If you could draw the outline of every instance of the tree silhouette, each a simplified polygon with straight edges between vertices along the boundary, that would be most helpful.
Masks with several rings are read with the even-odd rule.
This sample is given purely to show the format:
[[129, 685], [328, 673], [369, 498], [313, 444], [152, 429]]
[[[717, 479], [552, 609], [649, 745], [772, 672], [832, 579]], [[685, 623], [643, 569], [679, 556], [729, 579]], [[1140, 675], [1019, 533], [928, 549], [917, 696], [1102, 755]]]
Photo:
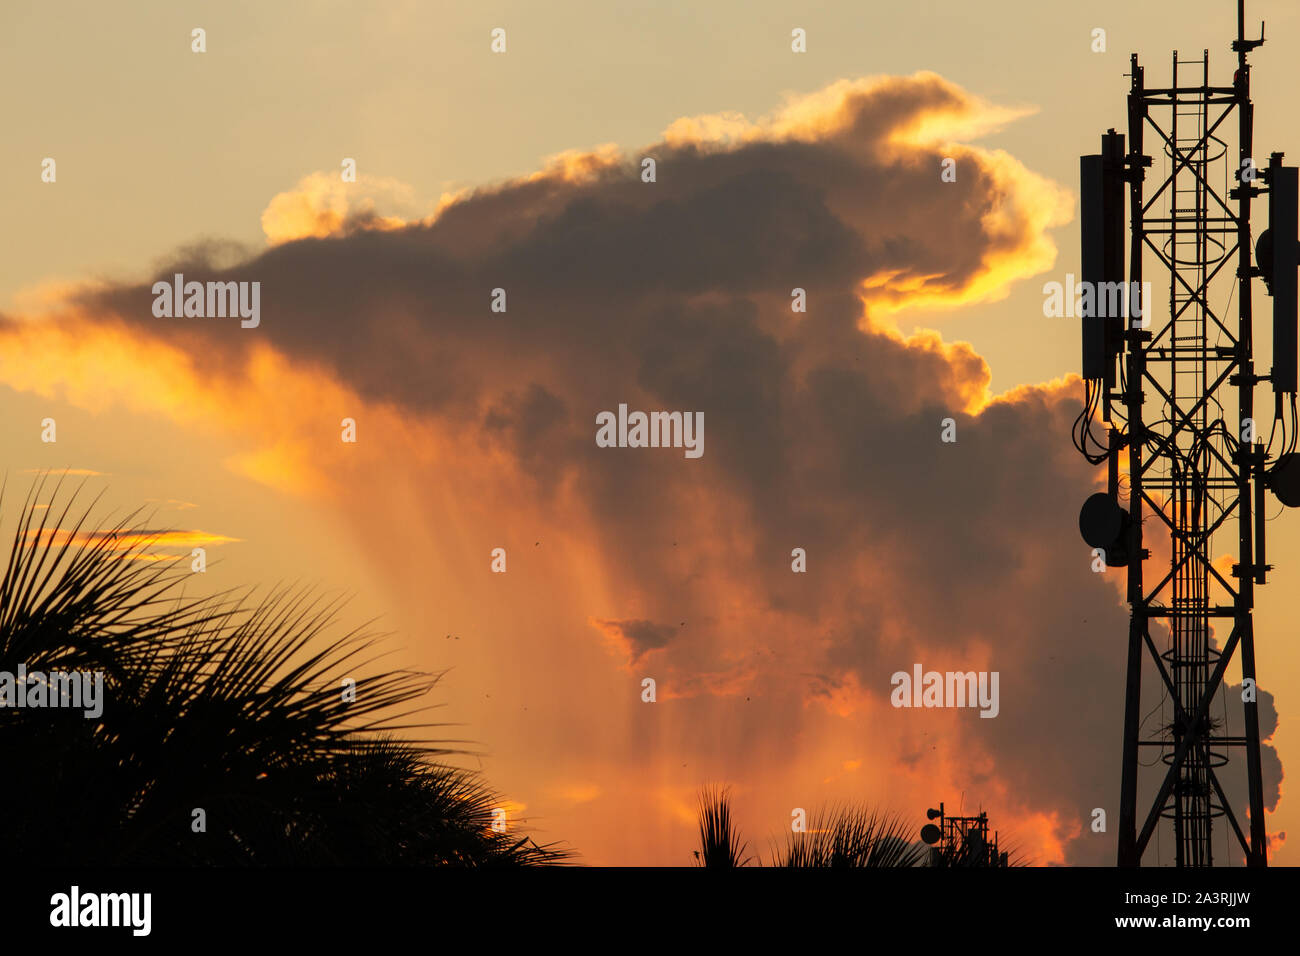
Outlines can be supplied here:
[[[106, 529], [91, 527], [91, 507], [74, 512], [76, 493], [60, 496], [61, 480], [43, 503], [44, 477], [27, 495], [0, 584], [0, 672], [100, 672], [104, 675], [103, 712], [97, 719], [71, 708], [0, 708], [0, 829], [8, 855], [45, 864], [292, 864], [508, 866], [562, 862], [571, 852], [492, 828], [498, 797], [476, 774], [438, 761], [459, 751], [405, 734], [444, 725], [403, 722], [418, 710], [402, 709], [429, 691], [439, 677], [404, 671], [367, 673], [373, 639], [359, 631], [328, 637], [339, 603], [283, 588], [252, 604], [248, 592], [186, 598], [190, 568], [151, 551], [158, 534], [135, 524], [134, 514]], [[343, 699], [342, 678], [355, 675], [355, 701]], [[196, 831], [200, 808], [207, 830]]]
[[729, 797], [725, 789], [706, 785], [698, 796], [698, 821], [701, 849], [694, 853], [698, 864], [707, 868], [732, 868], [746, 865], [750, 858], [744, 856], [747, 846], [742, 840], [732, 821]]
[[[773, 848], [771, 866], [801, 868], [828, 867], [910, 867], [922, 865], [927, 849], [915, 840], [901, 817], [862, 806], [853, 805], [814, 812], [806, 832], [787, 832], [784, 846]], [[698, 823], [701, 848], [693, 853], [699, 865], [711, 868], [732, 868], [746, 865], [750, 858], [743, 857], [746, 846], [733, 822], [729, 797], [725, 790], [717, 787], [704, 787], [698, 799]]]
[[926, 847], [918, 842], [900, 816], [866, 806], [850, 805], [815, 811], [809, 819], [806, 832], [786, 832], [784, 847], [774, 853], [774, 865], [785, 867], [866, 867], [870, 868], [911, 867], [922, 865]]

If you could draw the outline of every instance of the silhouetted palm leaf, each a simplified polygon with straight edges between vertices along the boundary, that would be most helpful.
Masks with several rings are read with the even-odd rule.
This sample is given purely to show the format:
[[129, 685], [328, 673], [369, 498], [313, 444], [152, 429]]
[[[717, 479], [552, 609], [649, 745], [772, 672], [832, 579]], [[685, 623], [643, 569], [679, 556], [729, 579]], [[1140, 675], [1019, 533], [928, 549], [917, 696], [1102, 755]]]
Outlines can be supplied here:
[[[107, 701], [98, 720], [68, 709], [0, 709], [0, 752], [6, 784], [0, 788], [0, 827], [6, 851], [18, 859], [29, 852], [46, 864], [253, 863], [516, 865], [562, 861], [569, 851], [492, 830], [492, 810], [499, 800], [475, 775], [434, 760], [456, 752], [441, 742], [397, 738], [398, 733], [443, 725], [406, 721], [439, 676], [396, 671], [367, 674], [373, 640], [362, 632], [327, 637], [339, 603], [281, 589], [256, 605], [228, 593], [192, 600], [181, 593], [191, 574], [175, 562], [134, 560], [148, 553], [152, 536], [122, 522], [100, 531], [90, 531], [89, 510], [73, 514], [74, 493], [59, 507], [60, 482], [43, 509], [44, 478], [28, 494], [0, 585], [0, 671], [103, 671]], [[355, 675], [355, 701], [343, 699], [340, 678]], [[192, 811], [205, 811], [207, 832], [192, 832]]]
[[785, 847], [774, 851], [773, 865], [785, 867], [910, 867], [920, 865], [925, 856], [925, 847], [917, 842], [900, 816], [861, 806], [849, 806], [816, 811], [809, 819], [807, 831], [787, 833]]
[[750, 858], [744, 856], [746, 847], [732, 821], [729, 799], [725, 789], [706, 785], [698, 796], [698, 821], [701, 849], [695, 853], [699, 865], [710, 868], [732, 868], [746, 865]]

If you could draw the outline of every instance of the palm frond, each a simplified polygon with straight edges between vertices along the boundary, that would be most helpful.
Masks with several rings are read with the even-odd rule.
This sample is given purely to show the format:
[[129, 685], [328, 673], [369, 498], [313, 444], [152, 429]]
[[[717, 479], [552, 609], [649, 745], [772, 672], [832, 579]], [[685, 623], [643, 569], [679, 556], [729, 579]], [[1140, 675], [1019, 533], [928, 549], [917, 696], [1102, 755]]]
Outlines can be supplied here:
[[[191, 574], [175, 562], [140, 561], [157, 536], [128, 519], [97, 528], [89, 506], [77, 513], [62, 484], [41, 477], [27, 496], [0, 583], [0, 670], [102, 672], [106, 702], [98, 719], [61, 708], [0, 709], [0, 748], [8, 773], [0, 794], [0, 837], [16, 859], [30, 853], [46, 864], [433, 864], [463, 866], [527, 865], [565, 861], [572, 852], [553, 844], [539, 845], [524, 833], [495, 833], [490, 817], [501, 800], [476, 774], [443, 763], [463, 741], [403, 738], [408, 731], [430, 732], [448, 725], [412, 719], [441, 675], [396, 670], [371, 672], [377, 636], [361, 630], [330, 636], [342, 602], [284, 587], [255, 602], [251, 591], [190, 598], [183, 593]], [[190, 824], [197, 808], [206, 814], [207, 831], [196, 833]], [[344, 676], [355, 679], [355, 701], [340, 693]]]
[[730, 801], [726, 789], [718, 786], [705, 786], [698, 795], [698, 819], [700, 850], [695, 853], [698, 864], [708, 868], [733, 868], [747, 865], [751, 858], [744, 855], [748, 844], [743, 842], [732, 820]]
[[773, 852], [773, 865], [783, 867], [910, 867], [919, 866], [925, 857], [925, 847], [919, 844], [901, 816], [860, 805], [850, 805], [816, 810], [809, 819], [806, 832], [787, 832], [785, 845]]

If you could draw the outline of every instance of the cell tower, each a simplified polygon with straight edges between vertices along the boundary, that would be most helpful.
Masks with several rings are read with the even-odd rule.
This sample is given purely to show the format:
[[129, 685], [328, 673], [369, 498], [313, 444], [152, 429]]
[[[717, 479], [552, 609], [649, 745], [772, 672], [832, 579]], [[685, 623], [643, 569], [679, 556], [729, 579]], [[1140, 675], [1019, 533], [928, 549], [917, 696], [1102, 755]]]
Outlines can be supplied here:
[[[1139, 866], [1161, 821], [1172, 821], [1176, 866], [1213, 866], [1211, 834], [1217, 822], [1230, 827], [1250, 866], [1267, 865], [1253, 625], [1254, 587], [1265, 583], [1265, 491], [1286, 505], [1300, 505], [1300, 466], [1297, 462], [1297, 172], [1275, 152], [1265, 165], [1255, 162], [1248, 54], [1265, 39], [1246, 39], [1244, 0], [1237, 0], [1236, 70], [1229, 86], [1211, 86], [1208, 49], [1191, 61], [1173, 54], [1171, 86], [1148, 87], [1136, 54], [1131, 59], [1127, 138], [1113, 129], [1103, 135], [1101, 154], [1081, 157], [1083, 369], [1086, 405], [1075, 426], [1075, 444], [1092, 463], [1107, 465], [1107, 491], [1089, 497], [1080, 515], [1080, 532], [1110, 567], [1125, 567], [1130, 608], [1118, 845], [1118, 865]], [[1256, 374], [1252, 349], [1252, 279], [1263, 278], [1273, 302], [1273, 363], [1270, 375]], [[1235, 654], [1243, 677], [1244, 736], [1232, 736], [1211, 710]], [[1262, 382], [1270, 382], [1276, 401], [1267, 443], [1256, 438], [1254, 392]], [[1249, 819], [1240, 821], [1219, 779], [1239, 769], [1245, 763]], [[1267, 195], [1269, 224], [1252, 253], [1252, 200]], [[1163, 765], [1158, 789], [1139, 802], [1139, 765]], [[1140, 290], [1162, 287], [1168, 278], [1168, 315], [1158, 319]], [[1237, 558], [1230, 571], [1213, 564], [1215, 541]], [[1109, 427], [1104, 444], [1091, 431], [1097, 414]], [[1145, 718], [1163, 707], [1165, 718], [1155, 730], [1146, 730]], [[1158, 676], [1144, 698], [1143, 663]], [[1156, 281], [1144, 287], [1144, 261], [1153, 265]], [[1129, 226], [1127, 257], [1124, 245], [1124, 186]], [[1121, 457], [1126, 455], [1127, 502], [1121, 486]], [[1142, 543], [1164, 550], [1158, 561]]]
[[928, 819], [938, 819], [940, 824], [926, 824], [921, 831], [921, 839], [931, 846], [930, 866], [977, 868], [1009, 866], [1008, 853], [1000, 850], [997, 832], [990, 839], [987, 813], [983, 812], [971, 817], [945, 816], [944, 804], [940, 803], [939, 808], [926, 810]]

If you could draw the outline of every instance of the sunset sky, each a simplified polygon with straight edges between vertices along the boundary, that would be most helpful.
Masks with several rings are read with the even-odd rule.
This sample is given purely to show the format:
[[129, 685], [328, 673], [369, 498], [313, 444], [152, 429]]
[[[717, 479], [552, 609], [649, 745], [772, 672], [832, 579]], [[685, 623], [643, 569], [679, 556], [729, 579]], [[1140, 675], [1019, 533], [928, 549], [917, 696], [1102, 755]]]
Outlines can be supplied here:
[[[1094, 575], [1077, 523], [1079, 505], [1104, 477], [1069, 442], [1082, 397], [1077, 320], [1044, 318], [1042, 284], [1078, 272], [1077, 158], [1124, 121], [1129, 52], [1141, 53], [1150, 81], [1166, 84], [1172, 50], [1210, 51], [1212, 75], [1228, 83], [1235, 5], [1227, 0], [911, 2], [321, 2], [4, 4], [4, 145], [0, 150], [0, 431], [7, 485], [0, 531], [10, 535], [18, 499], [41, 469], [74, 469], [117, 515], [142, 507], [178, 534], [164, 551], [209, 548], [204, 589], [297, 582], [350, 596], [339, 630], [371, 621], [389, 635], [384, 664], [444, 673], [430, 710], [539, 840], [566, 840], [592, 865], [689, 865], [698, 787], [726, 783], [752, 851], [784, 838], [793, 810], [855, 800], [902, 812], [918, 827], [928, 806], [989, 812], [992, 825], [1036, 864], [1114, 864], [1127, 620], [1118, 573]], [[1284, 513], [1269, 525], [1270, 584], [1257, 592], [1257, 655], [1266, 734], [1265, 784], [1271, 862], [1300, 865], [1300, 806], [1285, 798], [1281, 767], [1300, 765], [1300, 657], [1291, 605], [1300, 581], [1300, 515]], [[1257, 152], [1299, 152], [1300, 12], [1292, 2], [1252, 0], [1249, 17], [1268, 21], [1268, 43], [1253, 55]], [[1000, 714], [890, 707], [891, 673], [925, 669], [1000, 672]], [[705, 452], [597, 447], [595, 415], [619, 407], [703, 412]], [[180, 271], [188, 279], [261, 282], [261, 320], [155, 317], [151, 285]], [[1173, 862], [1166, 829], [1145, 861]], [[1105, 835], [1088, 830], [1096, 807], [1111, 819]], [[793, 548], [806, 549], [807, 574], [791, 573]], [[807, 290], [807, 313], [791, 312], [793, 288]], [[791, 52], [792, 29], [806, 30], [807, 53]], [[956, 159], [957, 182], [940, 182], [943, 159]], [[508, 571], [492, 573], [492, 549], [505, 548]], [[206, 30], [206, 53], [191, 52], [192, 28]], [[355, 419], [357, 442], [340, 441], [342, 419]], [[57, 181], [41, 182], [43, 158], [57, 161]], [[506, 289], [507, 311], [491, 311], [492, 289]], [[1096, 27], [1107, 30], [1107, 53], [1091, 52]], [[506, 53], [491, 52], [494, 27], [506, 30]], [[642, 158], [656, 159], [656, 181], [642, 182]], [[641, 701], [645, 677], [657, 681], [657, 702]], [[57, 442], [42, 442], [43, 419], [57, 421]], [[939, 441], [949, 416], [958, 441]]]

